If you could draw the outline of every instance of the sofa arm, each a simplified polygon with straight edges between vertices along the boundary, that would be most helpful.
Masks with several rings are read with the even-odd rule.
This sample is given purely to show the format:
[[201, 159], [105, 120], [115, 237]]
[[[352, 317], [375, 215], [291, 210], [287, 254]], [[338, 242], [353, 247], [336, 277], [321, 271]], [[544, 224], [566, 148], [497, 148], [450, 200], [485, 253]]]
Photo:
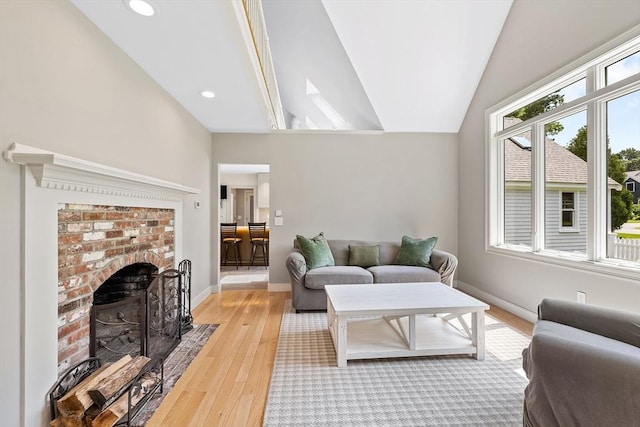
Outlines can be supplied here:
[[618, 426], [627, 425], [637, 425], [637, 394], [640, 387], [640, 355], [633, 351], [623, 352], [610, 349], [606, 345], [597, 346], [590, 343], [576, 342], [551, 334], [534, 334], [528, 349], [523, 352], [523, 366], [530, 380], [524, 392], [524, 426], [538, 427], [602, 425]]
[[434, 270], [440, 274], [442, 283], [452, 286], [454, 274], [458, 264], [458, 260], [454, 255], [444, 251], [434, 249], [431, 255], [430, 262]]
[[292, 287], [296, 284], [303, 284], [304, 277], [307, 271], [306, 261], [302, 254], [298, 252], [291, 252], [287, 257], [285, 261], [286, 267], [291, 279]]
[[640, 314], [632, 312], [555, 299], [544, 299], [538, 307], [538, 319], [543, 320], [548, 320], [600, 335], [635, 346], [640, 348]]

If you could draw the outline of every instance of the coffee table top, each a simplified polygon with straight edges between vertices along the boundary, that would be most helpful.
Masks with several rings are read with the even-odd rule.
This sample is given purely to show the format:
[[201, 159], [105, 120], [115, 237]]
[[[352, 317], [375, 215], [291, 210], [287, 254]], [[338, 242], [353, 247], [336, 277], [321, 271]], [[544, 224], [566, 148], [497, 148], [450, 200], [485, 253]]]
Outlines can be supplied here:
[[475, 310], [486, 310], [490, 307], [485, 303], [446, 285], [438, 282], [422, 282], [418, 283], [366, 284], [342, 285], [325, 285], [325, 291], [337, 315], [383, 314], [395, 314], [442, 313], [467, 312]]

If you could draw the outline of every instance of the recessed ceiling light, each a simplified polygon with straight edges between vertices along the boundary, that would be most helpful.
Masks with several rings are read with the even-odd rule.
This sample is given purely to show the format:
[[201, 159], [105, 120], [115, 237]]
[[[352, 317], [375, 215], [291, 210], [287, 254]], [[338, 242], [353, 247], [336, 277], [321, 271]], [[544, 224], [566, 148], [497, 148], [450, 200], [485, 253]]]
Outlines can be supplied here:
[[201, 92], [201, 95], [206, 98], [213, 98], [215, 97], [215, 93], [211, 91], [207, 90]]
[[147, 1], [143, 0], [125, 0], [125, 4], [132, 10], [140, 15], [147, 17], [153, 16], [155, 14], [155, 10], [151, 3]]

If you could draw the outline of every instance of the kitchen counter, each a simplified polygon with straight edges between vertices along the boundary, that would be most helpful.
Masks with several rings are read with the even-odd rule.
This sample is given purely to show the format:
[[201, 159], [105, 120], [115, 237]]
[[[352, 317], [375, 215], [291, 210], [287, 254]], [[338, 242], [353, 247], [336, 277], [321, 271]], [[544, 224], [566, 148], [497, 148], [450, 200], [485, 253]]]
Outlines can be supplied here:
[[[249, 234], [249, 230], [247, 226], [237, 226], [237, 234], [239, 238], [242, 238], [242, 242], [240, 244], [240, 256], [242, 261], [241, 265], [248, 266], [249, 264], [251, 253], [251, 247]], [[230, 248], [229, 253], [229, 261], [227, 262], [227, 266], [235, 266], [235, 262], [233, 258], [232, 250]], [[254, 266], [264, 266], [264, 262], [257, 257], [256, 261], [254, 262]], [[221, 244], [220, 257], [221, 266], [224, 253]], [[269, 228], [267, 225], [266, 232], [268, 238], [269, 236]], [[257, 256], [261, 255], [260, 249], [258, 247], [257, 252]]]

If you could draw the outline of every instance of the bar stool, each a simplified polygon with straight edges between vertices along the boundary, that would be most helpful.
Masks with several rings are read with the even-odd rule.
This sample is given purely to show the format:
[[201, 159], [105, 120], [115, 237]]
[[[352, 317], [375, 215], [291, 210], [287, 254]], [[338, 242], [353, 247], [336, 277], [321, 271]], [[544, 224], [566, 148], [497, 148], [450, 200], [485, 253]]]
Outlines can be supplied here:
[[237, 270], [242, 262], [240, 254], [240, 250], [239, 246], [243, 239], [237, 236], [237, 223], [220, 223], [221, 240], [223, 247], [223, 265], [226, 266], [229, 259], [228, 254], [229, 249], [233, 248], [235, 263]]
[[[263, 261], [265, 268], [269, 267], [268, 266], [269, 239], [266, 233], [266, 222], [256, 223], [249, 222], [248, 224], [251, 248], [251, 255], [248, 269], [254, 265], [256, 258]], [[257, 249], [260, 248], [260, 254], [257, 256]]]

